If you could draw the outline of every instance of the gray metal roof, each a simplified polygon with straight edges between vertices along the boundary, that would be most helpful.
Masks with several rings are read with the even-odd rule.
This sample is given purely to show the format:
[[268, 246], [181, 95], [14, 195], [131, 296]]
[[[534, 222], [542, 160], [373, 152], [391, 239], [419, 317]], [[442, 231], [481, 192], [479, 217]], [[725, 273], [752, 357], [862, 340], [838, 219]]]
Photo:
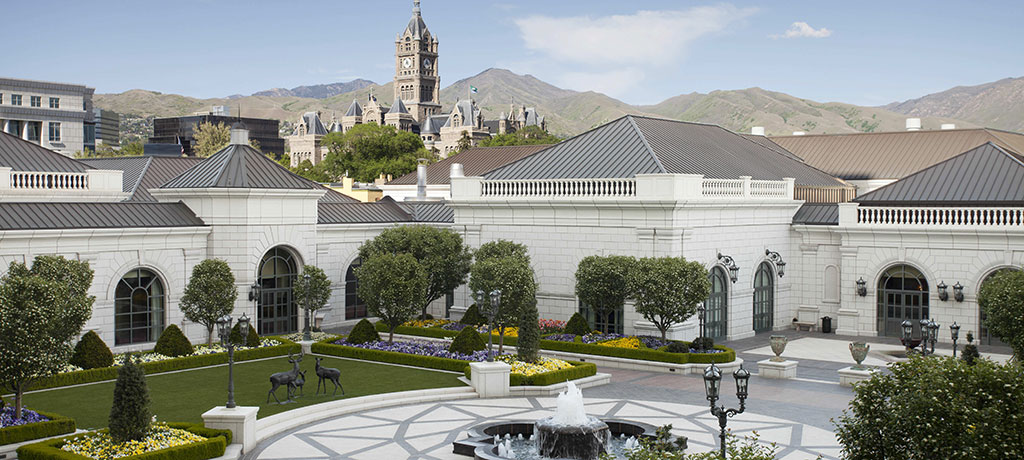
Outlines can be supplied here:
[[792, 176], [798, 185], [824, 185], [833, 186], [841, 184], [838, 180], [789, 156], [775, 151], [718, 126], [631, 115], [627, 115], [562, 142], [554, 146], [487, 174], [486, 179], [611, 178], [627, 178], [642, 174], [659, 173], [682, 174], [702, 174], [710, 178], [736, 179], [742, 176], [750, 176], [755, 179], [778, 180]]
[[329, 203], [321, 202], [318, 206], [318, 224], [325, 224], [390, 223], [410, 223], [414, 222], [433, 223], [454, 223], [454, 212], [445, 202], [397, 202], [388, 196], [376, 202], [364, 203]]
[[[473, 147], [454, 156], [449, 157], [427, 166], [427, 184], [450, 184], [450, 172], [451, 164], [458, 163], [463, 165], [464, 176], [481, 176], [503, 166], [551, 146], [551, 144], [502, 146], [492, 147]], [[414, 171], [389, 182], [385, 185], [413, 185], [417, 183], [417, 172]]]
[[400, 202], [396, 203], [407, 212], [415, 222], [440, 223], [454, 223], [454, 211], [444, 202]]
[[414, 2], [413, 15], [408, 24], [403, 34], [403, 35], [407, 33], [411, 35], [413, 39], [421, 39], [425, 36], [429, 36], [429, 32], [421, 16], [419, 2], [418, 0]]
[[248, 145], [232, 144], [164, 184], [161, 188], [246, 188], [269, 189], [322, 189], [323, 187], [316, 183], [296, 175]]
[[83, 172], [93, 168], [86, 164], [7, 133], [0, 132], [0, 167], [8, 167], [15, 171], [38, 172]]
[[119, 228], [181, 227], [206, 225], [183, 203], [65, 203], [40, 202], [38, 203], [0, 203], [0, 230], [86, 229]]
[[982, 206], [1024, 205], [1024, 157], [1008, 152], [993, 143], [989, 142], [854, 199], [861, 205], [880, 205], [950, 206], [959, 205]]
[[355, 99], [349, 107], [345, 115], [346, 116], [362, 116], [362, 108]]
[[122, 191], [128, 193], [133, 193], [138, 186], [139, 182], [153, 157], [139, 156], [134, 156], [130, 157], [118, 157], [98, 158], [82, 159], [81, 162], [100, 170], [121, 170], [123, 173], [123, 178]]
[[438, 134], [442, 126], [444, 126], [448, 119], [448, 115], [433, 115], [426, 117], [420, 127], [420, 134]]
[[838, 225], [839, 213], [837, 203], [805, 203], [795, 214], [792, 221], [795, 224], [820, 225]]
[[400, 98], [396, 97], [394, 102], [390, 110], [386, 113], [393, 113], [400, 114], [404, 113], [407, 114], [409, 113], [406, 107], [403, 102]]
[[303, 114], [302, 119], [306, 126], [307, 134], [324, 135], [328, 134], [327, 129], [321, 120], [317, 112], [307, 112]]

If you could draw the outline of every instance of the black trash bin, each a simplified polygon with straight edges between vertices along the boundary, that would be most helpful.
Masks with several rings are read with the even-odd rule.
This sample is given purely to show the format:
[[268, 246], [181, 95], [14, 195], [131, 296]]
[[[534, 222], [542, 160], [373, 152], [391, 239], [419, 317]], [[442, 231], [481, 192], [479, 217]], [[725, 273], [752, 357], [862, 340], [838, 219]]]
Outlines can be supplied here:
[[828, 316], [824, 316], [826, 317], [821, 318], [822, 332], [825, 333], [831, 333], [832, 329], [832, 318]]

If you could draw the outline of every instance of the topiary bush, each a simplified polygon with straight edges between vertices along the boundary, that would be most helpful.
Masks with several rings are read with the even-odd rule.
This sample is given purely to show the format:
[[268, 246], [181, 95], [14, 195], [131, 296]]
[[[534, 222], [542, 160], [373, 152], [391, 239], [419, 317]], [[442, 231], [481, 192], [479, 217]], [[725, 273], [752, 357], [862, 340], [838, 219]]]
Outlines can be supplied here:
[[480, 315], [479, 310], [475, 303], [468, 308], [462, 317], [459, 321], [462, 324], [470, 325], [475, 326], [479, 326], [487, 323], [487, 319]]
[[578, 335], [582, 336], [593, 332], [585, 318], [581, 314], [577, 312], [570, 318], [565, 327], [565, 333], [568, 334]]
[[154, 348], [154, 352], [167, 356], [175, 357], [191, 355], [194, 351], [190, 342], [177, 325], [171, 324], [161, 334]]
[[977, 347], [973, 342], [974, 337], [972, 332], [969, 330], [966, 336], [967, 343], [964, 347], [961, 357], [966, 363], [970, 365], [974, 365], [976, 361], [980, 358], [980, 354]]
[[359, 344], [380, 341], [380, 336], [370, 321], [366, 319], [361, 319], [345, 339], [347, 343]]
[[692, 348], [700, 350], [700, 349], [709, 350], [714, 348], [714, 340], [710, 337], [699, 337], [690, 344]]
[[449, 352], [460, 353], [466, 355], [470, 355], [477, 351], [483, 350], [487, 347], [480, 335], [475, 329], [467, 327], [462, 330], [455, 338], [449, 348]]
[[102, 339], [93, 331], [88, 331], [79, 341], [76, 345], [72, 356], [69, 363], [85, 369], [103, 368], [113, 366], [113, 354]]
[[241, 336], [239, 324], [235, 324], [232, 328], [229, 337], [229, 342], [237, 346], [243, 346], [253, 348], [258, 347], [260, 343], [260, 339], [255, 327], [251, 323], [246, 337], [244, 341]]
[[130, 353], [126, 358], [124, 363], [119, 369], [114, 391], [114, 396], [109, 418], [109, 433], [115, 442], [121, 443], [131, 440], [138, 441], [144, 439], [149, 431], [152, 416], [149, 409], [150, 401], [146, 384], [144, 371]]
[[672, 342], [666, 346], [665, 351], [673, 353], [690, 353], [690, 344], [683, 342]]
[[517, 350], [518, 358], [522, 361], [534, 363], [539, 359], [540, 339], [540, 331], [536, 301], [535, 299], [532, 302], [524, 306], [520, 316], [520, 321], [518, 333]]

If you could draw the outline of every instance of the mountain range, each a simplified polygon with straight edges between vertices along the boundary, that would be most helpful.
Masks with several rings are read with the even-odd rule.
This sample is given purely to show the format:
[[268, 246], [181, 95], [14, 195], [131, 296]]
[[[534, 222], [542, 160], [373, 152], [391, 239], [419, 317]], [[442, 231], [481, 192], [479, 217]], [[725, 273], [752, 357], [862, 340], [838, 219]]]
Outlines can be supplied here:
[[[937, 129], [941, 123], [952, 123], [960, 127], [984, 126], [1017, 131], [1024, 130], [1024, 78], [1005, 79], [976, 86], [960, 87], [910, 100], [879, 107], [871, 107], [835, 102], [820, 102], [758, 88], [682, 94], [653, 105], [631, 105], [597, 92], [562, 89], [529, 75], [519, 75], [507, 70], [492, 68], [449, 85], [441, 91], [440, 100], [446, 108], [461, 98], [467, 98], [470, 84], [479, 90], [473, 97], [487, 118], [496, 118], [500, 113], [509, 111], [512, 104], [534, 107], [545, 117], [550, 132], [564, 136], [573, 135], [626, 114], [637, 114], [716, 124], [738, 132], [748, 132], [752, 126], [764, 126], [768, 134], [783, 135], [799, 130], [809, 134], [903, 130], [906, 116], [921, 117], [925, 129]], [[353, 101], [365, 101], [372, 93], [382, 104], [391, 105], [393, 97], [393, 83], [379, 85], [367, 80], [354, 80], [350, 82], [261, 91], [249, 96], [203, 99], [143, 90], [132, 90], [116, 94], [96, 94], [94, 106], [142, 118], [186, 115], [216, 105], [238, 106], [244, 116], [280, 119], [287, 128], [306, 111], [320, 111], [325, 122], [342, 115]]]

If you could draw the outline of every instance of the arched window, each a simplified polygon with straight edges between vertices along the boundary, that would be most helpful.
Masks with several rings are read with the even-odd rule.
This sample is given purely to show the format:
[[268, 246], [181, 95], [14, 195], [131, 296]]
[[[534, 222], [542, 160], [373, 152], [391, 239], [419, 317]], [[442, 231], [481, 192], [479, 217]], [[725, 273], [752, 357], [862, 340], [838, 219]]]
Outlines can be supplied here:
[[291, 252], [281, 247], [275, 247], [266, 253], [260, 263], [258, 275], [261, 288], [258, 309], [258, 333], [262, 335], [290, 333], [298, 331], [298, 309], [295, 303], [292, 289], [297, 273], [296, 262]]
[[709, 276], [711, 284], [711, 289], [710, 294], [705, 304], [705, 335], [717, 340], [725, 338], [727, 334], [728, 287], [727, 282], [728, 278], [724, 270], [719, 265], [712, 268]]
[[917, 269], [908, 265], [896, 265], [886, 270], [881, 276], [878, 282], [878, 291], [877, 324], [879, 335], [895, 337], [902, 337], [902, 322], [909, 319], [914, 325], [915, 330], [919, 331], [919, 319], [929, 318], [929, 296], [928, 283], [924, 275]]
[[126, 273], [117, 284], [114, 295], [115, 299], [115, 345], [126, 345], [140, 343], [155, 342], [164, 328], [165, 294], [163, 285], [159, 277], [149, 270], [138, 268]]
[[[979, 304], [978, 311], [978, 319], [979, 323], [978, 339], [981, 344], [989, 345], [1008, 346], [997, 338], [993, 337], [990, 333], [985, 323], [987, 315], [981, 309]], [[997, 275], [1005, 272], [1018, 271], [1017, 268], [1006, 267], [995, 270], [987, 276], [986, 276], [979, 287], [979, 293], [980, 291], [980, 287], [985, 285], [989, 281]]]
[[753, 328], [755, 332], [768, 331], [773, 330], [774, 300], [774, 273], [769, 262], [762, 262], [759, 266], [755, 274], [754, 281], [753, 304]]
[[360, 299], [357, 292], [358, 288], [358, 280], [355, 274], [355, 269], [361, 266], [361, 260], [357, 257], [349, 266], [346, 272], [345, 285], [345, 316], [346, 320], [363, 318], [367, 317], [367, 311], [365, 302]]

